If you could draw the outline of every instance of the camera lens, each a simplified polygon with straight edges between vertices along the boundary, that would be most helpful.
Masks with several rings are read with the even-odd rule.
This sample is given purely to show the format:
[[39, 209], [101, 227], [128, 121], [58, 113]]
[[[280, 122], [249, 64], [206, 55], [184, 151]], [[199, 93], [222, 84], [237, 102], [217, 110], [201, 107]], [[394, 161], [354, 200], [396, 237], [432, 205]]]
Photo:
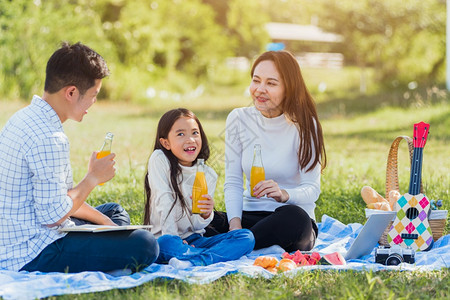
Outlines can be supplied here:
[[395, 254], [391, 254], [386, 260], [386, 265], [399, 265], [402, 261], [403, 263], [403, 258], [400, 254], [394, 253]]

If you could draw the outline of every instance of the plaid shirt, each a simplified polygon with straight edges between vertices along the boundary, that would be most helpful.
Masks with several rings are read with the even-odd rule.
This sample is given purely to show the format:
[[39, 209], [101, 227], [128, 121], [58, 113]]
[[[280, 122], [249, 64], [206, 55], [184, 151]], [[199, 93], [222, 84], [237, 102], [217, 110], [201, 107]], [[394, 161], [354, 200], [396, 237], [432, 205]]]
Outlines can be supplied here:
[[38, 96], [34, 96], [30, 105], [13, 115], [0, 133], [0, 269], [18, 270], [36, 257], [47, 245], [64, 236], [56, 231], [45, 226], [47, 224], [52, 224], [61, 219], [72, 208], [73, 202], [66, 192], [73, 187], [72, 173], [69, 156], [69, 143], [67, 137], [64, 133], [61, 121], [52, 107]]

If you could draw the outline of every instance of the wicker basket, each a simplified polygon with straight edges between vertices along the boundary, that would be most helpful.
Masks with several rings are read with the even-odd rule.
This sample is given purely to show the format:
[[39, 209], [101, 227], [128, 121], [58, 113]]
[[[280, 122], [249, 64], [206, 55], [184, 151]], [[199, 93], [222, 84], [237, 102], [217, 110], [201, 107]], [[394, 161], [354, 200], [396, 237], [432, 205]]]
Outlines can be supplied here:
[[[393, 190], [399, 191], [398, 172], [398, 148], [401, 141], [404, 140], [407, 142], [410, 156], [410, 164], [411, 164], [413, 156], [414, 147], [412, 138], [405, 136], [398, 136], [393, 142], [390, 149], [387, 161], [386, 176], [386, 180], [385, 197], [388, 198], [389, 192]], [[441, 210], [437, 211], [432, 211], [428, 220], [432, 231], [433, 237], [435, 241], [440, 238], [443, 234], [447, 219], [447, 211]], [[391, 222], [381, 236], [379, 241], [380, 245], [388, 245], [387, 239], [387, 235], [393, 222]], [[369, 217], [370, 213], [374, 213], [373, 210], [366, 209], [366, 217]], [[423, 187], [421, 182], [420, 191], [423, 194]]]
[[[428, 218], [429, 222], [432, 232], [434, 241], [438, 240], [443, 235], [446, 224], [448, 212], [443, 210], [438, 210], [440, 211], [432, 211], [429, 220]], [[436, 219], [432, 218], [435, 212], [442, 212], [442, 216], [436, 216]]]

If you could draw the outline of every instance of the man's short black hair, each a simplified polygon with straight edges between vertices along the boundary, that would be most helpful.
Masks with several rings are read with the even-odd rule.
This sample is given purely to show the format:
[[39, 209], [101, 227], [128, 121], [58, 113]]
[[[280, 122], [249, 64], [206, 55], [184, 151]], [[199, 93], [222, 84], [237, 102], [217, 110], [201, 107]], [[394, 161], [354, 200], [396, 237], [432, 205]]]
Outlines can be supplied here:
[[79, 42], [75, 44], [71, 45], [67, 42], [63, 42], [61, 48], [54, 52], [47, 63], [46, 72], [46, 77], [44, 90], [49, 93], [55, 93], [64, 87], [72, 85], [77, 87], [82, 96], [87, 90], [95, 85], [95, 79], [101, 79], [109, 75], [109, 70], [103, 57], [93, 50]]

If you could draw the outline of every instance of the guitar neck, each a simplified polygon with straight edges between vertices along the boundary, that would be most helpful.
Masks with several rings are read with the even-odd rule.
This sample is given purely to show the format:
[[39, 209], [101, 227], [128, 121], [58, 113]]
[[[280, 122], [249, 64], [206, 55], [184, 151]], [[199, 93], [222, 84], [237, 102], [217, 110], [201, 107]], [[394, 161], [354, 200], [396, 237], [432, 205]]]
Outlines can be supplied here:
[[413, 154], [413, 158], [411, 166], [410, 182], [409, 189], [409, 194], [414, 195], [420, 194], [421, 178], [422, 166], [423, 152], [423, 148], [417, 147], [415, 147], [414, 150]]

